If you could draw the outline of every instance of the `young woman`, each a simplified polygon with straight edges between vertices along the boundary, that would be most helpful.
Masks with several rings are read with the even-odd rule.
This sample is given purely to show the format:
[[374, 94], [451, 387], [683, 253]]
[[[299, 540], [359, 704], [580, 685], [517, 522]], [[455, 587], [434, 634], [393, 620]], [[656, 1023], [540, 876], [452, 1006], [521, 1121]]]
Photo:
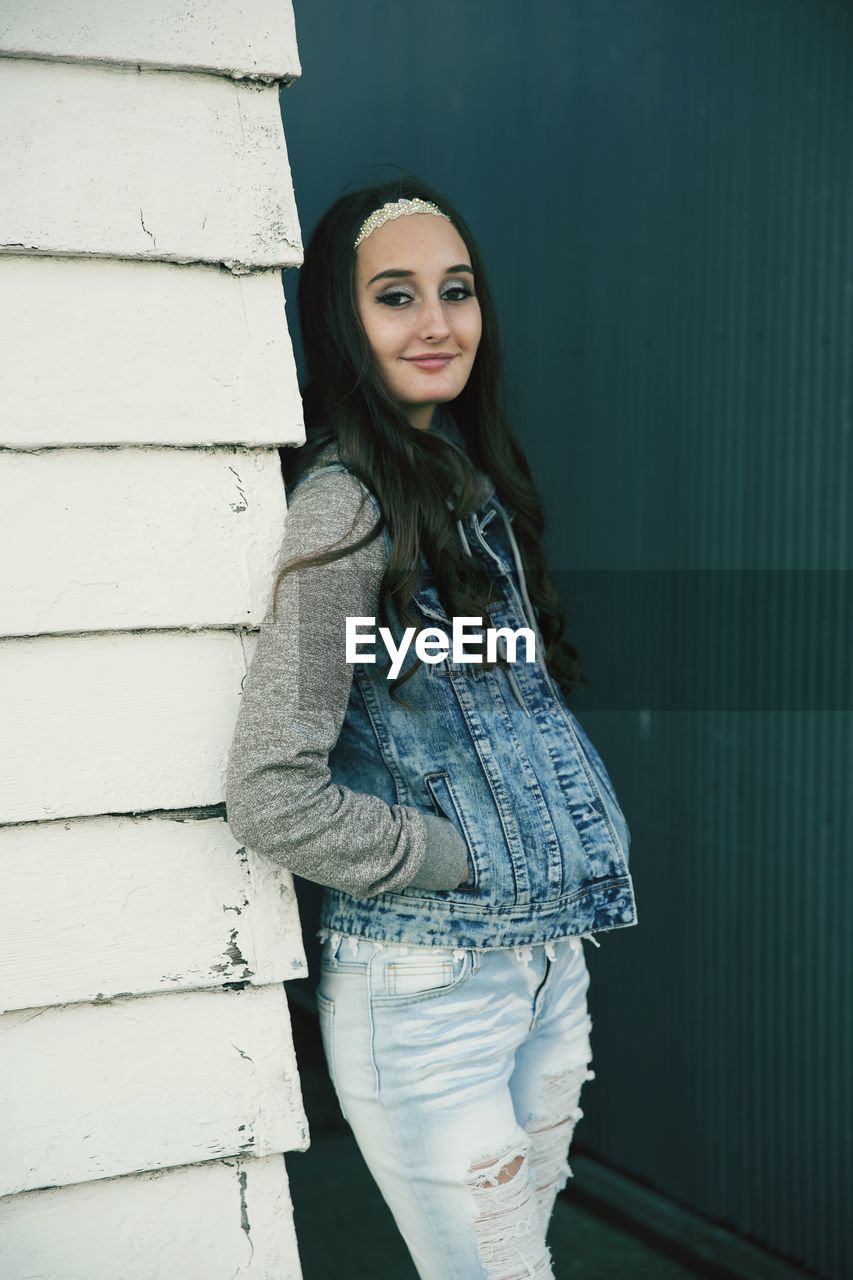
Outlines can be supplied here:
[[[321, 918], [322, 962], [317, 1000], [326, 1059], [342, 1111], [424, 1280], [551, 1278], [546, 1232], [556, 1195], [571, 1173], [567, 1160], [583, 1082], [592, 1078], [583, 937], [637, 923], [628, 859], [629, 833], [604, 765], [566, 702], [581, 676], [542, 550], [544, 515], [525, 456], [504, 414], [498, 324], [477, 243], [457, 209], [421, 181], [399, 180], [344, 195], [327, 210], [311, 239], [300, 274], [299, 310], [308, 381], [303, 391], [307, 442], [284, 469], [289, 491], [283, 562], [245, 686], [228, 768], [226, 807], [235, 838], [325, 888]], [[454, 620], [465, 632], [464, 646], [452, 645]]]

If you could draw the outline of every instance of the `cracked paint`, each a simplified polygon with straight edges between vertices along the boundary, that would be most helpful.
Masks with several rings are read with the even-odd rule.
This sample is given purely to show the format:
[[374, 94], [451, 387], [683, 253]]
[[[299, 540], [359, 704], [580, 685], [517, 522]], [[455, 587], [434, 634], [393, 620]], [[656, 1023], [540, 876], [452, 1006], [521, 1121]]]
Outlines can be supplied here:
[[144, 221], [143, 211], [140, 207], [139, 211], [141, 224], [144, 231], [150, 238], [155, 249], [157, 248], [156, 239], [152, 232], [147, 228]]
[[247, 1173], [242, 1169], [238, 1175], [238, 1180], [240, 1192], [240, 1214], [241, 1228], [246, 1234], [247, 1239], [250, 1245], [252, 1256], [254, 1255], [254, 1248], [250, 1233], [250, 1224], [248, 1215], [246, 1195], [247, 1177]]
[[228, 469], [233, 473], [237, 481], [237, 489], [240, 495], [241, 502], [229, 504], [233, 512], [242, 512], [248, 509], [248, 501], [244, 490], [242, 486], [241, 478], [235, 468], [229, 465]]

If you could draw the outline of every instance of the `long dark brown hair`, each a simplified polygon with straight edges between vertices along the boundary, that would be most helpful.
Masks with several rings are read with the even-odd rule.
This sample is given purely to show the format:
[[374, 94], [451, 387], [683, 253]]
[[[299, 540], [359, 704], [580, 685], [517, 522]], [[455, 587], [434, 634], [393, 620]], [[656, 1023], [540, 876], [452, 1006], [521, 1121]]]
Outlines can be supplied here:
[[[325, 447], [335, 442], [339, 460], [376, 498], [382, 515], [369, 533], [357, 541], [289, 562], [278, 572], [273, 589], [273, 616], [279, 585], [284, 574], [339, 559], [370, 543], [387, 525], [393, 545], [380, 590], [380, 615], [389, 597], [402, 624], [422, 629], [423, 620], [412, 611], [411, 597], [421, 586], [420, 552], [425, 556], [447, 615], [482, 617], [486, 628], [493, 625], [488, 609], [495, 583], [476, 558], [463, 552], [454, 522], [476, 508], [479, 484], [466, 457], [438, 434], [412, 427], [378, 373], [358, 312], [355, 291], [355, 239], [364, 218], [387, 202], [421, 195], [447, 213], [469, 252], [482, 319], [481, 336], [469, 379], [459, 396], [443, 407], [461, 432], [472, 464], [492, 477], [498, 499], [514, 512], [513, 527], [545, 647], [547, 666], [568, 697], [577, 685], [585, 685], [578, 652], [563, 636], [565, 622], [541, 544], [546, 515], [535, 489], [527, 459], [507, 420], [499, 323], [482, 257], [472, 232], [450, 200], [412, 174], [343, 194], [328, 209], [313, 230], [299, 274], [298, 311], [307, 377], [301, 389], [307, 443], [280, 450], [285, 486], [289, 492]], [[414, 674], [421, 661], [417, 660], [391, 684], [391, 694]]]

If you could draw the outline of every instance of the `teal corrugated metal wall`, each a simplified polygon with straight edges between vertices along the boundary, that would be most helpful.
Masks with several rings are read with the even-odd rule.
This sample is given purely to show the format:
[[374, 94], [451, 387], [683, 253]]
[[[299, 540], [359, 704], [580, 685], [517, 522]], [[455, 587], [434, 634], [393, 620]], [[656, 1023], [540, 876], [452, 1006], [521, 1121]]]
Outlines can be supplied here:
[[[360, 165], [399, 160], [449, 192], [478, 232], [499, 298], [516, 419], [550, 514], [549, 543], [571, 625], [593, 684], [574, 706], [608, 762], [630, 824], [639, 927], [607, 934], [589, 955], [596, 1081], [585, 1093], [576, 1147], [822, 1278], [853, 1275], [850, 1244], [853, 986], [853, 721], [850, 581], [853, 375], [853, 10], [839, 0], [606, 0], [412, 4], [295, 2], [304, 78], [282, 96], [285, 126], [304, 231]], [[301, 884], [302, 912], [311, 935], [311, 893]]]
[[[573, 62], [568, 72], [585, 122], [600, 103], [594, 160], [580, 161], [580, 185], [605, 213], [584, 218], [584, 241], [570, 249], [569, 278], [583, 280], [583, 300], [568, 325], [587, 375], [570, 386], [563, 422], [584, 424], [582, 453], [575, 455], [568, 516], [554, 535], [570, 601], [598, 681], [588, 722], [608, 747], [632, 827], [640, 922], [636, 938], [604, 940], [589, 996], [606, 1083], [589, 1104], [586, 1140], [601, 1159], [823, 1277], [850, 1275], [851, 889], [853, 746], [849, 669], [853, 651], [849, 584], [853, 346], [853, 14], [839, 4], [656, 5], [657, 24], [642, 22], [634, 5], [600, 37], [625, 72], [602, 83], [600, 63]], [[609, 643], [584, 601], [610, 600]], [[634, 642], [658, 661], [624, 656]]]

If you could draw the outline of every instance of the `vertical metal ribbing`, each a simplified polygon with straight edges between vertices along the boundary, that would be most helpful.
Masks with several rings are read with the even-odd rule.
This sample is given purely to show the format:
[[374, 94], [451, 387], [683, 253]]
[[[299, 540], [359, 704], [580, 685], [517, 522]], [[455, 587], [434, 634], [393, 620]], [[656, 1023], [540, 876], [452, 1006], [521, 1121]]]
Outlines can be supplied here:
[[[595, 529], [597, 563], [651, 571], [613, 575], [624, 590], [625, 653], [638, 633], [662, 637], [676, 665], [677, 689], [691, 698], [628, 708], [620, 721], [578, 708], [612, 773], [632, 830], [632, 865], [642, 927], [605, 941], [593, 980], [607, 996], [607, 1018], [597, 1020], [597, 1056], [608, 1078], [607, 1097], [591, 1098], [584, 1137], [597, 1155], [822, 1278], [845, 1274], [850, 1255], [853, 1010], [853, 857], [853, 708], [850, 701], [853, 450], [853, 14], [848, 6], [784, 1], [771, 16], [754, 7], [722, 6], [713, 23], [668, 17], [679, 52], [657, 120], [679, 119], [659, 159], [654, 192], [638, 172], [630, 222], [638, 245], [617, 254], [623, 284], [606, 323], [587, 302], [596, 289], [609, 290], [613, 245], [585, 212], [584, 247], [590, 275], [576, 258], [586, 356], [600, 360], [604, 343], [620, 371], [609, 383], [598, 367], [574, 396], [588, 474], [605, 479], [575, 486], [570, 525], [576, 544]], [[608, 647], [592, 623], [585, 638], [591, 658]], [[685, 612], [686, 584], [693, 581], [695, 608]], [[663, 618], [655, 610], [659, 597], [673, 607]], [[697, 655], [718, 660], [710, 674]]]

